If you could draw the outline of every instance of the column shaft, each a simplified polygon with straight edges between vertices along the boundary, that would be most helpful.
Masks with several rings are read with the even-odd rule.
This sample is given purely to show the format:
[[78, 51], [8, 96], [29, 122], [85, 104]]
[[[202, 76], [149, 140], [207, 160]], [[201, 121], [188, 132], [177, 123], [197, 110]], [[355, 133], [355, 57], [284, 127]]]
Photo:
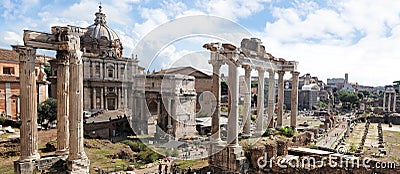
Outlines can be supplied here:
[[84, 151], [83, 125], [83, 75], [82, 52], [77, 50], [69, 51], [70, 57], [70, 75], [69, 98], [69, 132], [70, 130], [69, 154], [68, 159], [70, 160], [83, 159], [87, 159], [86, 155]]
[[58, 62], [57, 69], [57, 154], [68, 155], [69, 143], [69, 123], [68, 119], [69, 115], [69, 59], [67, 51], [57, 51], [57, 58]]
[[278, 103], [277, 108], [278, 106], [277, 113], [277, 128], [283, 127], [282, 126], [282, 125], [283, 119], [282, 121], [283, 115], [283, 111], [284, 93], [284, 82], [283, 78], [285, 73], [284, 71], [278, 71]]
[[258, 78], [259, 84], [258, 82], [258, 87], [257, 94], [258, 92], [257, 99], [257, 114], [256, 127], [256, 131], [258, 134], [262, 134], [263, 133], [264, 125], [263, 126], [264, 118], [264, 79], [265, 70], [263, 69], [257, 69], [258, 71]]
[[100, 105], [101, 109], [105, 109], [104, 104], [104, 88], [100, 88]]
[[386, 101], [386, 93], [384, 92], [383, 105], [383, 111], [386, 111], [386, 105], [385, 107]]
[[244, 66], [245, 71], [245, 75], [244, 79], [245, 83], [245, 87], [244, 104], [244, 112], [243, 123], [244, 121], [243, 131], [246, 136], [250, 136], [251, 116], [251, 67], [249, 66]]
[[394, 93], [394, 97], [393, 106], [393, 112], [396, 112], [396, 96], [397, 98], [396, 93]]
[[390, 106], [391, 108], [391, 97], [392, 99], [391, 93], [388, 93], [388, 102], [387, 111], [390, 112], [391, 111]]
[[268, 90], [268, 108], [267, 112], [268, 114], [268, 118], [269, 118], [267, 123], [269, 123], [269, 128], [275, 127], [274, 126], [274, 120], [273, 115], [274, 115], [275, 97], [275, 72], [272, 70], [267, 71], [269, 72]]
[[[216, 61], [212, 61], [211, 63], [213, 66], [212, 85], [212, 92], [215, 98], [214, 103], [213, 101], [213, 106], [215, 106], [215, 109], [212, 116], [212, 123], [211, 136], [213, 140], [213, 142], [217, 142], [221, 141], [220, 134], [220, 95], [221, 97], [220, 86], [221, 83], [220, 78], [220, 70], [222, 63], [223, 62]], [[211, 53], [213, 57], [214, 56], [220, 56], [216, 54], [218, 53]]]
[[19, 53], [20, 87], [20, 108], [20, 114], [22, 123], [20, 127], [20, 149], [21, 155], [19, 161], [23, 162], [35, 160], [40, 158], [38, 151], [37, 113], [37, 92], [36, 88], [35, 65], [35, 61], [36, 49], [30, 48], [17, 46], [13, 48]]
[[96, 94], [97, 96], [96, 92], [96, 88], [94, 86], [92, 89], [93, 93], [92, 91], [92, 109], [96, 109], [97, 107], [97, 101]]
[[229, 114], [228, 120], [227, 139], [227, 143], [232, 146], [238, 146], [238, 114], [239, 116], [238, 107], [238, 101], [239, 89], [238, 87], [239, 83], [238, 68], [235, 64], [231, 63], [230, 65], [229, 63], [229, 72], [228, 79], [230, 92], [231, 96], [230, 101], [231, 99], [231, 108]]
[[291, 128], [295, 130], [296, 128], [296, 121], [298, 113], [298, 94], [299, 76], [299, 72], [292, 72], [292, 83], [291, 100], [291, 119], [290, 123]]

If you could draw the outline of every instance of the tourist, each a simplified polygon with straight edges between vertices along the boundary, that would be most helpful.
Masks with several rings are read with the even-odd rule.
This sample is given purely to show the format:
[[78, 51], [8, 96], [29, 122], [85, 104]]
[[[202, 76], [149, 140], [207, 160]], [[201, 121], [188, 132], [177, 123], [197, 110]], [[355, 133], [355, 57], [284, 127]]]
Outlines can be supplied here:
[[164, 173], [167, 174], [168, 174], [168, 165], [165, 165]]
[[162, 164], [159, 164], [158, 173], [161, 174], [162, 174]]

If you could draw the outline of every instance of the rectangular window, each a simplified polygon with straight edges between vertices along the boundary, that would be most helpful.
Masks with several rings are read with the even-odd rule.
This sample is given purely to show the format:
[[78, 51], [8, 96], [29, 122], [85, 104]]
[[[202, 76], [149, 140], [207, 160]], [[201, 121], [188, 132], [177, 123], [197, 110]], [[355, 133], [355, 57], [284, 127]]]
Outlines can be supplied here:
[[114, 70], [110, 69], [108, 71], [108, 77], [111, 78], [113, 77], [113, 71]]
[[100, 75], [100, 65], [96, 65], [95, 68], [95, 74], [98, 78]]
[[10, 75], [14, 74], [14, 68], [10, 67], [3, 67], [3, 74], [7, 74]]

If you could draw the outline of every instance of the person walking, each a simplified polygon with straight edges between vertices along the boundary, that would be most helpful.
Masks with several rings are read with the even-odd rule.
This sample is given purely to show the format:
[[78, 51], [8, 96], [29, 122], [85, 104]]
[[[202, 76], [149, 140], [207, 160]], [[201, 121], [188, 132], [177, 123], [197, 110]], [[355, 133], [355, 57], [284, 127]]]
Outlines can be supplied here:
[[158, 173], [161, 174], [162, 174], [162, 164], [159, 164]]

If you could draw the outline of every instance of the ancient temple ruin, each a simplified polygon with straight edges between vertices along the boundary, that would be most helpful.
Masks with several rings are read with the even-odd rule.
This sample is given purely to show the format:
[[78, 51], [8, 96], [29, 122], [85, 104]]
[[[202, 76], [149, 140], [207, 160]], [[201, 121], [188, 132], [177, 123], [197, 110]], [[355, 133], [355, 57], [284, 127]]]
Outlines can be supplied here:
[[[253, 69], [257, 70], [259, 75], [259, 84], [264, 84], [264, 74], [266, 70], [269, 74], [269, 79], [268, 106], [267, 115], [264, 114], [264, 85], [258, 85], [258, 92], [256, 129], [255, 133], [260, 136], [265, 130], [263, 122], [266, 122], [269, 127], [273, 127], [274, 99], [275, 73], [278, 73], [278, 109], [276, 128], [282, 127], [282, 123], [284, 95], [284, 82], [283, 77], [286, 72], [292, 73], [292, 90], [291, 101], [292, 101], [290, 125], [292, 129], [296, 129], [296, 118], [298, 114], [298, 85], [299, 73], [297, 69], [298, 62], [294, 61], [287, 61], [281, 58], [277, 59], [270, 54], [266, 52], [265, 47], [261, 44], [261, 40], [256, 38], [242, 40], [240, 48], [228, 43], [209, 43], [202, 46], [211, 51], [209, 63], [213, 66], [213, 78], [212, 91], [216, 99], [213, 104], [216, 108], [212, 116], [212, 142], [209, 163], [211, 167], [215, 167], [223, 170], [243, 173], [245, 160], [242, 152], [242, 148], [238, 143], [238, 138], [239, 128], [238, 124], [239, 110], [238, 103], [239, 87], [239, 76], [238, 71], [240, 67], [245, 69], [245, 82], [247, 87], [244, 104], [245, 112], [243, 120], [243, 133], [250, 136], [250, 105], [251, 101], [250, 94], [251, 87], [250, 80], [250, 74]], [[220, 128], [219, 124], [220, 112], [220, 67], [225, 64], [229, 65], [228, 80], [228, 84], [230, 92], [230, 107], [228, 120], [227, 141], [225, 146], [220, 137]]]
[[[71, 26], [60, 27], [56, 26], [51, 28], [51, 33], [46, 33], [27, 30], [24, 31], [24, 46], [13, 46], [13, 49], [19, 53], [20, 67], [21, 108], [21, 118], [22, 124], [20, 128], [21, 150], [21, 156], [14, 164], [14, 169], [15, 173], [33, 173], [43, 166], [38, 165], [43, 161], [51, 161], [56, 162], [60, 160], [67, 162], [67, 173], [88, 173], [90, 163], [84, 151], [83, 124], [83, 74], [82, 53], [80, 43], [80, 36], [84, 34], [87, 29]], [[41, 158], [38, 152], [38, 136], [37, 113], [37, 94], [35, 74], [35, 57], [36, 49], [40, 49], [53, 50], [57, 52], [57, 76], [58, 80], [57, 89], [57, 151], [56, 150], [57, 157], [49, 157]]]

